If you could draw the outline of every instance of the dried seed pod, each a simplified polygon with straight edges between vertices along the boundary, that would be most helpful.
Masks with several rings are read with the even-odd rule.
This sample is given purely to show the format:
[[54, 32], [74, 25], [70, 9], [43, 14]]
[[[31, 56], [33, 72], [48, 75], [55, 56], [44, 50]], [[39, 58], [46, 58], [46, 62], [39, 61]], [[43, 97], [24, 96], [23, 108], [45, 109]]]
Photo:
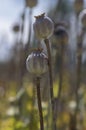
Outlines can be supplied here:
[[20, 28], [19, 24], [17, 23], [12, 27], [14, 28], [12, 28], [15, 33], [19, 32]]
[[33, 27], [35, 34], [38, 39], [44, 39], [49, 38], [52, 34], [54, 30], [54, 25], [52, 21], [49, 17], [45, 16], [45, 13], [42, 14], [38, 16], [35, 16], [36, 20], [33, 25]]
[[32, 8], [36, 6], [38, 1], [36, 0], [26, 0], [26, 6]]
[[79, 16], [79, 20], [84, 28], [86, 28], [86, 9], [85, 9], [83, 10], [82, 10]]
[[37, 49], [38, 50], [33, 51], [28, 57], [26, 61], [26, 67], [28, 71], [32, 74], [33, 74], [38, 77], [39, 77], [43, 74], [47, 72], [48, 68], [48, 58], [47, 57], [41, 50]]
[[75, 0], [74, 5], [74, 9], [77, 15], [78, 14], [79, 14], [82, 9], [83, 9], [83, 6], [84, 0]]
[[56, 39], [59, 39], [57, 40], [61, 43], [67, 44], [68, 42], [68, 34], [65, 27], [60, 25], [56, 27], [54, 33], [54, 37], [55, 35]]

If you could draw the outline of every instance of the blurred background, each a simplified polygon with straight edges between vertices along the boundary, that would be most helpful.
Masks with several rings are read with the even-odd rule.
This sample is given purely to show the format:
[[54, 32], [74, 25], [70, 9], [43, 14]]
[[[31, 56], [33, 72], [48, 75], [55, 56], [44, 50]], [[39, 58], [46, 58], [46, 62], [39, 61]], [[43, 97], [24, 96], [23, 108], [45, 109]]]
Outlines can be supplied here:
[[[26, 59], [31, 50], [32, 49], [38, 47], [43, 47], [46, 53], [45, 45], [44, 47], [36, 38], [33, 31], [33, 23], [35, 19], [34, 16], [44, 13], [52, 19], [55, 25], [59, 25], [65, 27], [68, 34], [68, 40], [65, 46], [64, 58], [63, 69], [63, 73], [62, 88], [61, 99], [59, 102], [57, 125], [57, 128], [63, 130], [63, 129], [68, 130], [77, 130], [86, 129], [86, 122], [85, 124], [86, 118], [86, 38], [84, 34], [82, 42], [83, 46], [79, 52], [77, 52], [77, 43], [80, 41], [78, 36], [81, 30], [81, 25], [79, 19], [79, 14], [82, 10], [86, 8], [86, 0], [45, 0], [47, 1], [42, 0], [38, 0], [37, 4], [33, 7], [31, 7], [27, 4], [25, 0], [4, 0], [0, 2], [0, 130], [35, 130], [33, 129], [39, 130], [39, 118], [37, 104], [36, 91], [35, 84], [35, 80], [32, 75], [27, 72], [26, 67]], [[61, 57], [60, 52], [60, 42], [57, 37], [55, 31], [50, 39], [51, 43], [52, 50], [53, 68], [54, 92], [54, 97], [57, 102], [59, 83], [60, 78], [59, 77], [61, 63], [60, 60]], [[48, 73], [42, 77], [41, 82], [41, 92], [42, 102], [44, 121], [45, 130], [51, 130], [51, 110], [50, 101], [49, 86], [49, 82]], [[79, 106], [76, 122], [73, 115], [76, 107], [76, 95], [75, 97], [77, 75], [76, 71], [77, 59], [77, 55], [82, 55], [81, 61], [81, 65], [82, 71], [80, 71], [81, 78], [80, 81], [80, 86], [78, 90]], [[77, 5], [75, 5], [75, 1], [79, 1]], [[32, 0], [27, 0], [30, 1]]]

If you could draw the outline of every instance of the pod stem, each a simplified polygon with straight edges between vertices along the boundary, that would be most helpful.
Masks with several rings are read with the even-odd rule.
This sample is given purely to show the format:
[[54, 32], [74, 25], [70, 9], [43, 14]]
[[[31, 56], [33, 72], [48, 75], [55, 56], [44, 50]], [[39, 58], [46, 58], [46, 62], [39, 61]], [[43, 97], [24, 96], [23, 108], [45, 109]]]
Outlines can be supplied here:
[[76, 88], [75, 92], [76, 100], [76, 104], [75, 115], [76, 117], [79, 107], [79, 100], [80, 100], [78, 92], [79, 89], [81, 84], [81, 75], [82, 69], [81, 71], [82, 63], [82, 52], [81, 52], [83, 45], [82, 43], [84, 34], [85, 33], [85, 29], [84, 31], [83, 29], [79, 37], [77, 45], [77, 52], [78, 52], [77, 56], [77, 60], [76, 73], [77, 77], [76, 78]]
[[[19, 69], [19, 88], [20, 90], [23, 84], [23, 81], [24, 69], [22, 69], [24, 62], [23, 64], [24, 60], [23, 61], [24, 57], [23, 46], [23, 36], [24, 32], [25, 18], [26, 9], [25, 6], [23, 12], [22, 16], [22, 20], [21, 31], [21, 35], [19, 45], [19, 53], [18, 51], [19, 55], [19, 58], [20, 56], [19, 61], [18, 67]], [[22, 51], [22, 56], [21, 53], [21, 49]], [[18, 76], [18, 71], [17, 74]], [[21, 66], [21, 67], [20, 68], [20, 66]]]
[[61, 95], [62, 88], [63, 78], [63, 65], [64, 53], [64, 46], [62, 42], [61, 49], [61, 53], [60, 66], [59, 79], [59, 86], [58, 95], [58, 99], [60, 99]]
[[63, 67], [64, 53], [64, 43], [60, 43], [63, 44], [61, 46], [60, 55], [61, 53], [60, 64], [59, 78], [59, 85], [57, 99], [57, 103], [55, 113], [57, 119], [58, 117], [58, 111], [59, 103], [61, 96], [62, 89], [63, 79]]
[[30, 9], [29, 16], [29, 26], [28, 37], [28, 41], [26, 47], [26, 51], [27, 53], [30, 48], [30, 45], [32, 32], [31, 31], [32, 19], [32, 9]]
[[39, 113], [40, 121], [40, 130], [44, 130], [44, 126], [43, 117], [42, 109], [41, 100], [40, 87], [40, 78], [38, 76], [36, 79], [37, 94], [38, 104]]
[[50, 48], [49, 41], [49, 39], [44, 39], [45, 44], [47, 49], [48, 57], [48, 67], [49, 71], [50, 85], [50, 94], [51, 98], [52, 112], [53, 124], [54, 130], [56, 130], [56, 116], [54, 110], [54, 101], [53, 88], [53, 82], [52, 69], [52, 61]]
[[25, 24], [25, 16], [26, 12], [26, 8], [25, 6], [23, 12], [22, 16], [22, 20], [21, 31], [21, 35], [20, 42], [22, 45], [23, 47], [23, 37]]

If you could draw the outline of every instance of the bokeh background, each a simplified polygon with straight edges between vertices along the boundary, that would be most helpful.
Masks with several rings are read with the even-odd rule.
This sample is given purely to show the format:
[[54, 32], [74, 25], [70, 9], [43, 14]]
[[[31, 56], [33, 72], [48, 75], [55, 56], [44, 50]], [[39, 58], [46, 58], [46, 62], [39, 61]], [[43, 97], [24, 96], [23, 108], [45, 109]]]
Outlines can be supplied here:
[[[26, 59], [31, 50], [32, 49], [38, 47], [43, 47], [46, 54], [46, 48], [36, 38], [33, 31], [33, 23], [35, 19], [34, 16], [44, 13], [52, 19], [55, 24], [59, 22], [63, 27], [64, 25], [68, 33], [68, 42], [65, 46], [65, 50], [63, 68], [64, 72], [63, 73], [61, 100], [59, 102], [59, 107], [58, 112], [59, 112], [57, 120], [57, 128], [60, 130], [77, 130], [86, 129], [86, 38], [84, 35], [82, 43], [83, 47], [80, 53], [82, 56], [82, 67], [80, 83], [80, 87], [78, 91], [79, 95], [79, 108], [76, 121], [73, 115], [75, 110], [76, 104], [75, 92], [76, 88], [76, 82], [77, 76], [76, 72], [77, 58], [78, 53], [77, 50], [78, 35], [81, 30], [81, 25], [78, 17], [81, 10], [86, 8], [86, 0], [84, 0], [82, 5], [78, 3], [78, 7], [74, 7], [74, 2], [77, 0], [39, 0], [36, 6], [32, 9], [26, 6], [25, 0], [2, 0], [0, 3], [0, 130], [39, 130], [39, 116], [38, 111], [36, 91], [35, 84], [35, 80], [33, 76], [27, 72], [26, 67]], [[51, 107], [50, 102], [49, 85], [49, 81], [48, 74], [45, 74], [41, 80], [41, 92], [42, 102], [44, 121], [45, 130], [52, 130], [51, 123]], [[60, 44], [59, 40], [56, 40], [56, 36], [54, 33], [51, 38], [51, 45], [52, 49], [51, 49], [53, 68], [54, 92], [54, 97], [57, 102], [59, 82], [60, 58]], [[78, 13], [76, 11], [79, 6], [80, 9]]]

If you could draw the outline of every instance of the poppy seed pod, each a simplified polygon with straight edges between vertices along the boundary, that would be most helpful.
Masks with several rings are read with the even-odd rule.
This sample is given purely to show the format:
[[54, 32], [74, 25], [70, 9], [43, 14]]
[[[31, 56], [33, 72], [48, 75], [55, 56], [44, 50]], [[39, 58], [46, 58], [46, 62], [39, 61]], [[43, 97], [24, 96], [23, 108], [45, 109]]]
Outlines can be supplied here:
[[26, 61], [26, 67], [28, 71], [32, 74], [33, 74], [38, 77], [39, 77], [43, 74], [47, 72], [48, 68], [48, 58], [47, 57], [41, 50], [37, 49], [38, 50], [33, 51], [28, 57]]
[[39, 40], [49, 38], [52, 34], [54, 30], [54, 25], [51, 19], [50, 18], [45, 16], [45, 13], [42, 14], [38, 16], [35, 16], [36, 19], [33, 25], [33, 28], [36, 36]]
[[19, 24], [15, 24], [13, 27], [13, 31], [16, 33], [19, 32], [20, 27]]
[[75, 0], [74, 5], [74, 7], [76, 14], [79, 14], [80, 12], [83, 8], [83, 6], [84, 0]]
[[26, 0], [26, 6], [32, 8], [36, 6], [37, 4], [37, 0]]
[[56, 36], [56, 40], [57, 38], [59, 42], [60, 41], [62, 43], [63, 43], [67, 44], [68, 42], [68, 34], [65, 27], [61, 26], [59, 26], [55, 29], [54, 34], [55, 38]]
[[79, 16], [79, 19], [83, 27], [86, 28], [86, 9], [85, 9], [83, 10], [82, 10]]

